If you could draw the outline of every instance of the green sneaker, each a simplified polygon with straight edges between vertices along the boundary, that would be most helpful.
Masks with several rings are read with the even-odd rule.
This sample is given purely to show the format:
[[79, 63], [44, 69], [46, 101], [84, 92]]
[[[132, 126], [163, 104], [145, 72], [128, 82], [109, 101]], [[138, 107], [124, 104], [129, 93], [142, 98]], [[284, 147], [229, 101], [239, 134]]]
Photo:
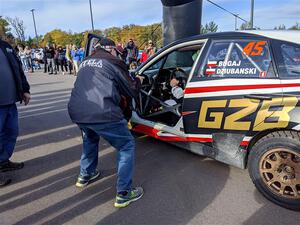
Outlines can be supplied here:
[[77, 186], [75, 187], [82, 188], [86, 186], [94, 180], [99, 177], [100, 173], [100, 172], [96, 170], [95, 172], [88, 176], [83, 176], [79, 175], [77, 179], [77, 181], [75, 185]]
[[130, 203], [138, 200], [143, 196], [144, 192], [142, 187], [135, 187], [137, 188], [132, 188], [130, 192], [126, 192], [128, 193], [125, 195], [123, 195], [117, 194], [116, 199], [114, 205], [117, 208], [122, 208], [128, 206]]

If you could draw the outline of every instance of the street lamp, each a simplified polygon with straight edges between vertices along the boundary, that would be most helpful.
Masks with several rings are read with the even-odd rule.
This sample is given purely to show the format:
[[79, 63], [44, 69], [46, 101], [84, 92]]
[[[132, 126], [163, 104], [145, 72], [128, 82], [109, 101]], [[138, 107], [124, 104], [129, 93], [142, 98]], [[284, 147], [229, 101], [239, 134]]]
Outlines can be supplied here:
[[32, 13], [33, 20], [35, 32], [37, 43], [38, 46], [39, 44], [39, 42], [37, 32], [36, 26], [34, 13], [35, 9], [32, 9], [30, 10]]
[[90, 10], [91, 22], [92, 26], [92, 30], [94, 33], [94, 25], [93, 20], [92, 7], [91, 0], [89, 0]]

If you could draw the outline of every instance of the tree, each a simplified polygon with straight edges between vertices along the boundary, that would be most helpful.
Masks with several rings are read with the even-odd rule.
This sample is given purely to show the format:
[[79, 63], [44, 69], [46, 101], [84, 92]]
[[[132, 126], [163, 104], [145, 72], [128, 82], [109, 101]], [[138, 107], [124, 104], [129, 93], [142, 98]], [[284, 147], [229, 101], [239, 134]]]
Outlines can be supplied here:
[[240, 29], [240, 30], [244, 30], [251, 29], [251, 25], [250, 22], [245, 22], [241, 24]]
[[42, 46], [46, 46], [49, 42], [49, 44], [53, 44], [65, 46], [65, 45], [70, 44], [71, 40], [71, 38], [72, 34], [66, 32], [59, 29], [55, 29], [45, 34], [43, 39], [41, 43]]
[[279, 25], [280, 26], [273, 28], [276, 30], [286, 30], [286, 26], [283, 24]]
[[30, 46], [31, 47], [32, 47], [34, 43], [32, 38], [29, 36], [27, 42], [26, 40], [26, 45]]
[[292, 30], [300, 30], [300, 25], [297, 21], [297, 23], [289, 28], [287, 29]]
[[201, 26], [201, 34], [204, 34], [213, 32], [217, 32], [218, 28], [218, 26], [215, 22], [211, 21], [210, 22], [205, 24], [205, 26]]
[[[297, 21], [296, 24], [288, 28], [288, 30], [300, 30], [300, 25]], [[276, 26], [273, 28], [276, 30], [286, 30], [287, 29], [285, 25], [283, 24], [279, 25], [278, 27]]]
[[6, 19], [9, 23], [17, 37], [18, 40], [23, 43], [25, 42], [25, 28], [23, 20], [21, 20], [21, 19], [17, 17], [13, 18], [7, 17]]
[[0, 38], [2, 38], [2, 39], [7, 41], [8, 43], [13, 44], [15, 43], [15, 39], [13, 35], [10, 31], [12, 29], [10, 29], [8, 21], [1, 16], [0, 17]]
[[6, 37], [6, 36], [10, 30], [8, 21], [0, 16], [0, 37]]

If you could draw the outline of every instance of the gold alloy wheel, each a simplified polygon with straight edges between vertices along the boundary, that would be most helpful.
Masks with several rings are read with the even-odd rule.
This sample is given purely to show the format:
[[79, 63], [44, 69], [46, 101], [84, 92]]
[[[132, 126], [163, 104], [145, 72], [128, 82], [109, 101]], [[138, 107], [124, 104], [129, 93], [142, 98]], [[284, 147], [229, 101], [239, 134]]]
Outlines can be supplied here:
[[293, 199], [300, 199], [300, 154], [294, 151], [284, 148], [276, 148], [278, 149], [273, 149], [265, 153], [262, 157], [259, 164], [259, 170], [263, 181], [268, 188], [274, 193], [282, 197]]

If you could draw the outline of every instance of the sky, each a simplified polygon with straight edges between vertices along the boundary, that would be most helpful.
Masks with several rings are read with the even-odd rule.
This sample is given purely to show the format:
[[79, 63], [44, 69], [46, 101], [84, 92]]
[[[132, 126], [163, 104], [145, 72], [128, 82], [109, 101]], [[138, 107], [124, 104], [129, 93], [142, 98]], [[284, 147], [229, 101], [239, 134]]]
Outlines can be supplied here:
[[[0, 15], [6, 17], [18, 17], [23, 20], [26, 28], [26, 36], [34, 37], [34, 30], [32, 16], [30, 10], [35, 8], [35, 15], [38, 35], [42, 35], [56, 28], [67, 31], [80, 32], [91, 29], [91, 24], [89, 8], [89, 0], [0, 0]], [[122, 26], [128, 24], [144, 25], [162, 21], [162, 6], [160, 0], [92, 0], [94, 23], [95, 29], [103, 29], [114, 26]], [[300, 22], [300, 0], [255, 0], [254, 17], [254, 25], [263, 29], [272, 29], [280, 24], [284, 24], [288, 27]], [[203, 0], [202, 20], [202, 24], [212, 21], [219, 25], [219, 31], [227, 31], [234, 30], [235, 26], [235, 20], [233, 16], [217, 8], [205, 0]], [[250, 16], [250, 0], [212, 0], [216, 3], [233, 12], [248, 21]], [[243, 21], [238, 21], [239, 26]]]

